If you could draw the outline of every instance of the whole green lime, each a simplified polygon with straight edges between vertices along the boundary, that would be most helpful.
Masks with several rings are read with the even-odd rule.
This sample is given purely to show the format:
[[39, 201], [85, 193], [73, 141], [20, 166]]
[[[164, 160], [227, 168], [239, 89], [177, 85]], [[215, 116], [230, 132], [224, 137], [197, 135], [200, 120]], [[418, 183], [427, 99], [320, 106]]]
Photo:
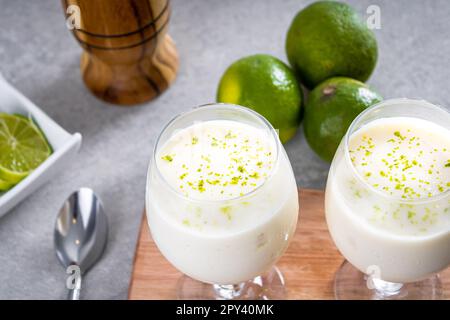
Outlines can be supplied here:
[[245, 57], [235, 62], [226, 70], [221, 79], [218, 87], [217, 96], [217, 102], [236, 104], [250, 108], [261, 114], [271, 123], [274, 128], [279, 130], [280, 139], [283, 143], [289, 140], [296, 132], [300, 123], [302, 115], [302, 102], [303, 98], [301, 89], [292, 70], [284, 63], [273, 56], [261, 54], [257, 54], [251, 56]]
[[342, 77], [336, 77], [327, 80], [311, 91], [305, 109], [304, 130], [305, 136], [311, 148], [323, 159], [329, 162], [331, 161], [341, 140], [345, 134], [352, 121], [365, 109], [370, 106], [381, 101], [382, 97], [377, 93], [371, 90], [368, 86], [361, 82], [353, 79]]
[[327, 79], [336, 76], [343, 76], [353, 78], [364, 82], [369, 78], [376, 64], [377, 58], [377, 43], [374, 34], [360, 18], [352, 7], [343, 3], [331, 1], [320, 1], [310, 5], [298, 13], [294, 19], [288, 31], [286, 41], [286, 51], [289, 62], [304, 85], [310, 89]]

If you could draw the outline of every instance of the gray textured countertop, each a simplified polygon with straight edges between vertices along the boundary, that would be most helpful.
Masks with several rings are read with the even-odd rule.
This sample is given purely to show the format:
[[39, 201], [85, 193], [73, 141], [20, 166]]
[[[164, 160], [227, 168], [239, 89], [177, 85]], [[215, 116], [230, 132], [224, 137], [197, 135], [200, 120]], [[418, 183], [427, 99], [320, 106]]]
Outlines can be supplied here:
[[[109, 106], [94, 98], [84, 87], [79, 73], [79, 58], [81, 49], [65, 27], [61, 4], [57, 1], [0, 0], [0, 72], [21, 91], [70, 132], [81, 132], [84, 138], [81, 151], [65, 172], [57, 176], [0, 220], [0, 299], [21, 299], [25, 298], [54, 299], [65, 298], [65, 272], [57, 261], [53, 249], [52, 231], [56, 213], [67, 195], [76, 188], [86, 186], [94, 188], [104, 201], [110, 221], [110, 240], [104, 258], [84, 279], [83, 297], [87, 299], [126, 299], [138, 228], [144, 204], [145, 175], [155, 138], [165, 122], [178, 113], [191, 107], [213, 101], [218, 80], [226, 67], [237, 58], [254, 53], [270, 53], [286, 61], [284, 50], [285, 33], [295, 13], [311, 1], [268, 1], [176, 0], [172, 2], [173, 14], [169, 30], [177, 45], [181, 61], [178, 78], [171, 88], [155, 101], [138, 107], [128, 109]], [[382, 29], [376, 31], [380, 53], [377, 67], [369, 82], [386, 98], [402, 97], [421, 98], [449, 107], [450, 51], [450, 6], [447, 0], [434, 1], [408, 0], [354, 0], [350, 2], [363, 14], [370, 3], [380, 5]], [[300, 187], [324, 188], [328, 165], [317, 158], [307, 146], [303, 136], [300, 132], [286, 147]]]

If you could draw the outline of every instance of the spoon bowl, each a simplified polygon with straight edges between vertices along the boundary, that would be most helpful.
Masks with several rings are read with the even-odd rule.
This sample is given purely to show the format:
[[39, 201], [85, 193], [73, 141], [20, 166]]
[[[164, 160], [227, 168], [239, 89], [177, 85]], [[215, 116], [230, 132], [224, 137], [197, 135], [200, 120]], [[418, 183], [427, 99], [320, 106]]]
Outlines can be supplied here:
[[[107, 219], [102, 204], [100, 200], [90, 188], [82, 188], [70, 195], [61, 208], [55, 223], [54, 238], [54, 244], [57, 256], [62, 265], [67, 269], [71, 266], [79, 267], [80, 275], [84, 274], [96, 263], [103, 253], [106, 246], [108, 230], [108, 226]], [[69, 293], [69, 299], [79, 299], [80, 282], [77, 287], [72, 289]], [[81, 278], [77, 280], [81, 281]]]

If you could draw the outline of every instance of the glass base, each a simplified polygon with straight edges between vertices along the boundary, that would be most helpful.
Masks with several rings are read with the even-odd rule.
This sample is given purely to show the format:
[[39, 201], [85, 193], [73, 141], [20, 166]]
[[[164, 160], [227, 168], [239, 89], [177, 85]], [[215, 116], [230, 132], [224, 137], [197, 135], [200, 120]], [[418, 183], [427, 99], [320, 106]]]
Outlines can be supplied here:
[[335, 275], [334, 288], [336, 300], [437, 300], [442, 299], [442, 287], [438, 274], [426, 279], [418, 282], [403, 284], [389, 282], [374, 278], [370, 279], [367, 275], [361, 272], [347, 261], [345, 261]]
[[177, 286], [177, 297], [181, 300], [280, 300], [286, 298], [286, 292], [284, 280], [282, 275], [278, 268], [274, 267], [262, 276], [258, 276], [251, 280], [239, 284], [231, 285], [222, 285], [210, 284], [198, 281], [186, 276], [182, 276], [179, 280]]

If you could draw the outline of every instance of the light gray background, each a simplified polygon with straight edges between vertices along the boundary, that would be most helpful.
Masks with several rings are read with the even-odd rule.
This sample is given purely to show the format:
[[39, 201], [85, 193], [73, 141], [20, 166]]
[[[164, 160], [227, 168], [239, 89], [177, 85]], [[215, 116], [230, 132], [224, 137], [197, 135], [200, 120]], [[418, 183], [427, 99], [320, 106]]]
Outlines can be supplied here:
[[[107, 250], [102, 260], [85, 278], [83, 293], [84, 299], [126, 299], [138, 230], [144, 204], [145, 175], [155, 138], [165, 122], [178, 113], [194, 106], [214, 101], [217, 82], [225, 69], [233, 61], [243, 56], [256, 53], [266, 53], [274, 55], [285, 61], [284, 42], [286, 32], [295, 13], [311, 1], [197, 0], [176, 0], [172, 2], [172, 19], [169, 30], [177, 45], [181, 61], [178, 78], [168, 91], [156, 100], [139, 107], [127, 109], [106, 105], [92, 96], [84, 87], [79, 73], [79, 58], [81, 49], [65, 27], [62, 8], [59, 1], [0, 0], [0, 72], [21, 91], [70, 132], [80, 132], [83, 136], [82, 150], [65, 172], [59, 175], [0, 220], [0, 299], [56, 299], [65, 298], [65, 272], [57, 261], [53, 249], [52, 229], [57, 211], [68, 194], [78, 187], [87, 186], [94, 188], [104, 201], [110, 221], [110, 236]], [[377, 4], [381, 7], [382, 29], [376, 31], [379, 47], [378, 65], [369, 82], [386, 98], [402, 97], [421, 98], [450, 107], [449, 81], [450, 77], [450, 3], [446, 0], [437, 1], [407, 0], [354, 0], [350, 2], [364, 15], [368, 5]], [[286, 147], [300, 187], [324, 188], [328, 165], [316, 157], [306, 143], [300, 132]]]

